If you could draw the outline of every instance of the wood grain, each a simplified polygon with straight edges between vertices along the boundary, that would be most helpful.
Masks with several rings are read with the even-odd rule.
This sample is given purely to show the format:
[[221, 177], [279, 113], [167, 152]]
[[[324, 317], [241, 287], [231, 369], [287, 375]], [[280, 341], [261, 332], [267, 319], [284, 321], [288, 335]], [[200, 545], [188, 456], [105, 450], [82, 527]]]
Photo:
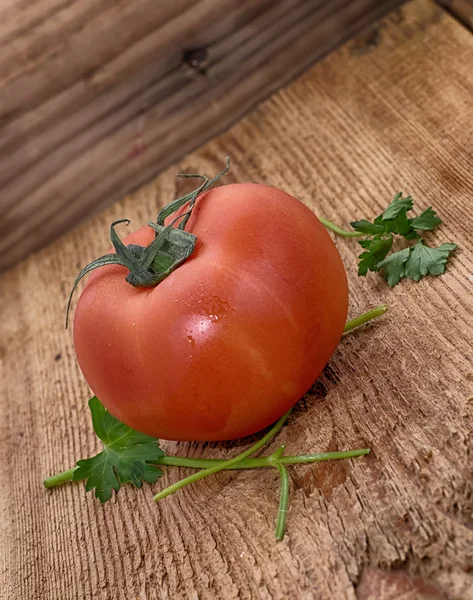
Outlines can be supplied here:
[[237, 120], [271, 92], [287, 83], [338, 43], [400, 4], [401, 0], [247, 0], [176, 0], [172, 2], [108, 0], [38, 0], [34, 3], [18, 0], [0, 10], [0, 84], [3, 90], [0, 105], [0, 174], [2, 219], [0, 223], [0, 269], [4, 269], [50, 241], [87, 216], [120, 197]]
[[[153, 182], [0, 277], [0, 345], [2, 393], [0, 403], [0, 587], [2, 600], [136, 599], [256, 599], [351, 600], [434, 599], [469, 600], [473, 598], [473, 363], [473, 270], [471, 213], [473, 206], [473, 154], [470, 111], [472, 84], [473, 39], [470, 33], [434, 3], [418, 0], [393, 13], [374, 31], [345, 45], [287, 88], [272, 97], [226, 133], [167, 170]], [[168, 470], [162, 481], [141, 490], [126, 489], [103, 507], [75, 483], [46, 493], [40, 481], [98, 449], [85, 405], [89, 394], [74, 357], [71, 334], [63, 331], [64, 307], [77, 269], [107, 249], [109, 222], [127, 216], [137, 228], [179, 192], [173, 173], [180, 171], [217, 172], [228, 153], [234, 161], [226, 182], [251, 180], [271, 183], [293, 193], [319, 214], [346, 226], [351, 219], [375, 216], [399, 188], [414, 195], [420, 209], [432, 204], [446, 221], [431, 243], [454, 241], [461, 246], [444, 277], [389, 288], [376, 274], [363, 279], [356, 277], [356, 241], [335, 240], [349, 273], [352, 315], [384, 301], [391, 310], [380, 322], [344, 337], [324, 375], [300, 403], [278, 439], [292, 454], [369, 445], [373, 453], [364, 459], [291, 468], [291, 500], [287, 536], [281, 544], [274, 541], [274, 523], [278, 494], [277, 475], [270, 471], [224, 473], [190, 487], [155, 506], [151, 494], [184, 475], [186, 470]], [[230, 457], [249, 443], [245, 440], [223, 444], [165, 443], [166, 451], [196, 457]]]

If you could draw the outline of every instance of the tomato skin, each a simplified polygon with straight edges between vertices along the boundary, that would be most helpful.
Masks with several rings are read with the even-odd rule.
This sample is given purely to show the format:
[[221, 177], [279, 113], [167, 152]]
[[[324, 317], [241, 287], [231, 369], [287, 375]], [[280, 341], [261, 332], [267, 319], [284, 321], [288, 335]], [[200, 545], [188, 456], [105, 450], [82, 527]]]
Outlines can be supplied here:
[[[345, 270], [331, 238], [315, 215], [304, 204], [282, 191], [263, 184], [226, 184], [200, 196], [186, 229], [197, 236], [196, 249], [187, 261], [154, 288], [135, 288], [125, 281], [126, 269], [117, 265], [102, 267], [92, 273], [79, 299], [74, 322], [74, 344], [81, 369], [92, 390], [113, 415], [135, 429], [162, 439], [207, 441], [232, 439], [251, 434], [271, 424], [297, 401], [318, 377], [340, 340], [347, 317], [348, 291]], [[149, 245], [155, 233], [147, 226], [126, 237], [125, 244]]]

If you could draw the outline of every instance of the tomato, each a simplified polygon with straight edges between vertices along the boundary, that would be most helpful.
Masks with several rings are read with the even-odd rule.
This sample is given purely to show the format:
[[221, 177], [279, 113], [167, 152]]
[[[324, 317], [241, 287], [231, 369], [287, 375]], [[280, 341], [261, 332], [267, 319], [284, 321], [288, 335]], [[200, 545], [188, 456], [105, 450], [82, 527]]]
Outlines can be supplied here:
[[[344, 267], [334, 244], [319, 220], [305, 205], [283, 191], [264, 185], [247, 183], [222, 186], [200, 195], [186, 229], [197, 236], [195, 251], [186, 261], [155, 287], [138, 289], [125, 281], [127, 268], [117, 265], [105, 266], [92, 273], [79, 299], [74, 322], [74, 344], [81, 369], [92, 390], [113, 415], [136, 430], [164, 439], [181, 440], [227, 440], [251, 434], [272, 423], [293, 405], [310, 387], [320, 374], [340, 340], [347, 317], [348, 291]], [[146, 226], [128, 236], [123, 243], [147, 246], [154, 238], [154, 231]]]

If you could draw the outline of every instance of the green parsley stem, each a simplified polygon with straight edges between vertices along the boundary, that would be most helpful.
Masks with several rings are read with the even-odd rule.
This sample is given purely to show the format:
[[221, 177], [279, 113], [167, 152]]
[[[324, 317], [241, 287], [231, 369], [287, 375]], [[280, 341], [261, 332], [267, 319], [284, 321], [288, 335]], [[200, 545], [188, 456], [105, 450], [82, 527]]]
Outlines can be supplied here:
[[158, 501], [186, 486], [208, 476], [235, 465], [249, 457], [269, 442], [279, 431], [289, 416], [291, 410], [289, 410], [278, 420], [268, 433], [249, 448], [234, 458], [224, 461], [219, 464], [200, 471], [169, 486], [153, 497], [154, 501]]
[[336, 234], [343, 237], [350, 238], [362, 237], [367, 234], [355, 231], [349, 231], [342, 228], [328, 220], [323, 218], [319, 217], [320, 222], [324, 225], [324, 227], [332, 231]]
[[383, 315], [388, 309], [387, 305], [383, 304], [352, 319], [347, 322], [344, 329], [344, 335], [349, 332], [355, 328]]
[[276, 540], [283, 540], [289, 501], [289, 475], [286, 467], [279, 461], [275, 464], [278, 470], [281, 478], [281, 484], [280, 497], [276, 525], [276, 535], [275, 533]]
[[[356, 457], [369, 454], [370, 449], [354, 449], [354, 450], [293, 456], [284, 456], [277, 460], [283, 465], [304, 464], [329, 460], [336, 460]], [[166, 466], [183, 467], [199, 469], [207, 469], [230, 461], [222, 459], [198, 459], [175, 456], [162, 456], [155, 464]], [[252, 458], [241, 461], [230, 466], [223, 467], [226, 470], [264, 468], [275, 466], [275, 460], [271, 460], [271, 456], [266, 457]], [[67, 482], [73, 480], [73, 473], [77, 467], [74, 467], [48, 478], [44, 480], [44, 486], [49, 489]]]
[[51, 488], [62, 484], [73, 479], [73, 473], [77, 467], [75, 467], [59, 473], [44, 480], [43, 484], [45, 488]]
[[[333, 460], [351, 458], [368, 454], [370, 449], [354, 449], [354, 450], [293, 456], [284, 456], [277, 460], [283, 465], [304, 464], [329, 460]], [[155, 464], [166, 466], [186, 467], [200, 469], [207, 469], [221, 464], [228, 461], [220, 459], [199, 459], [169, 456], [162, 456]], [[246, 459], [232, 465], [224, 467], [225, 470], [249, 469], [275, 466], [276, 461], [272, 460], [270, 456], [265, 457], [253, 458]]]

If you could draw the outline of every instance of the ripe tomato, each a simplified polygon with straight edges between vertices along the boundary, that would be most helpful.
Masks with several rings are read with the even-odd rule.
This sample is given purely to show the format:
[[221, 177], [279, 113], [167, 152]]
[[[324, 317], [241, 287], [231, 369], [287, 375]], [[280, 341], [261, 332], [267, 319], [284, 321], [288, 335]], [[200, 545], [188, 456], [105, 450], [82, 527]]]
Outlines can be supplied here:
[[[226, 440], [251, 434], [274, 422], [304, 394], [319, 375], [339, 342], [346, 321], [348, 297], [346, 274], [339, 255], [328, 233], [310, 210], [295, 198], [280, 190], [260, 184], [233, 184], [215, 188], [199, 197], [187, 227], [197, 238], [194, 253], [179, 267], [154, 288], [135, 288], [124, 280], [128, 269], [118, 265], [106, 266], [93, 272], [81, 296], [75, 313], [74, 342], [79, 364], [90, 387], [110, 412], [132, 428], [159, 438], [177, 440]], [[154, 230], [144, 227], [125, 238], [124, 243], [146, 246], [154, 239]]]

